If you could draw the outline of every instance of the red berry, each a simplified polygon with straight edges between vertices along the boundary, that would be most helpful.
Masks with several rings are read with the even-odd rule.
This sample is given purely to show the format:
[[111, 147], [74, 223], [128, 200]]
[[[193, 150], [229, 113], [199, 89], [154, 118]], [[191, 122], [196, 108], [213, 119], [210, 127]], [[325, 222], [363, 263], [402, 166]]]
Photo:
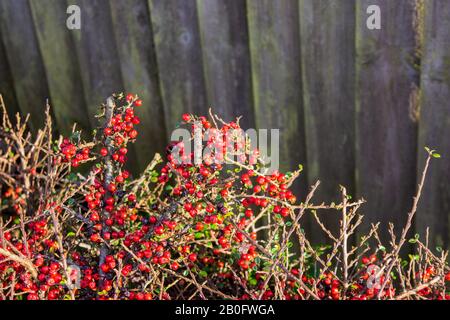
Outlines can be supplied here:
[[110, 198], [107, 198], [105, 202], [106, 202], [106, 204], [110, 206], [114, 205], [115, 201], [116, 200], [112, 197], [108, 197]]
[[72, 166], [74, 167], [78, 167], [80, 163], [78, 159], [73, 159], [72, 162]]
[[186, 113], [182, 115], [182, 117], [183, 121], [188, 122], [190, 121], [191, 117], [189, 114]]
[[104, 134], [107, 136], [111, 135], [112, 131], [111, 128], [105, 128], [104, 130]]
[[126, 99], [129, 103], [130, 102], [134, 99], [134, 95], [130, 93], [131, 94], [127, 94]]
[[263, 185], [266, 181], [264, 177], [260, 176], [257, 178], [257, 180], [258, 184]]
[[107, 272], [110, 270], [109, 266], [106, 264], [102, 264], [100, 267], [102, 271], [106, 273]]
[[131, 139], [135, 139], [137, 137], [138, 133], [136, 130], [133, 130], [129, 132], [128, 135]]
[[204, 227], [203, 223], [199, 222], [197, 222], [195, 229], [198, 231], [202, 231], [204, 228]]
[[39, 296], [35, 293], [30, 293], [29, 295], [28, 293], [27, 300], [39, 300]]
[[191, 262], [195, 262], [197, 259], [197, 254], [195, 253], [191, 253], [188, 257], [188, 258]]
[[128, 150], [125, 148], [121, 148], [119, 151], [119, 153], [123, 155], [127, 154]]
[[116, 191], [116, 185], [113, 183], [112, 183], [108, 185], [108, 190], [113, 193]]
[[162, 226], [158, 226], [155, 228], [155, 232], [158, 236], [159, 235], [163, 234], [164, 230], [164, 227]]
[[140, 100], [136, 100], [134, 103], [135, 106], [138, 107], [142, 106], [142, 100], [138, 99]]

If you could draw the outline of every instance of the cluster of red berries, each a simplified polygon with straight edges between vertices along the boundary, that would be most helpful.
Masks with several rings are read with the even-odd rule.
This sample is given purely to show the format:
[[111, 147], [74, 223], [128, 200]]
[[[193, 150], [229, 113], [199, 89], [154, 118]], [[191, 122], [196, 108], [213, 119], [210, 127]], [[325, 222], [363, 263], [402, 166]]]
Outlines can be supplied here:
[[66, 162], [70, 162], [73, 167], [78, 167], [83, 161], [87, 161], [89, 159], [90, 155], [90, 148], [86, 147], [79, 149], [67, 138], [65, 138], [61, 144], [60, 147], [61, 152], [63, 156], [63, 161]]
[[[138, 132], [134, 128], [134, 126], [140, 123], [139, 117], [135, 115], [133, 106], [139, 107], [142, 106], [142, 100], [138, 99], [132, 94], [128, 94], [126, 98], [127, 104], [122, 112], [115, 114], [108, 125], [103, 131], [104, 135], [108, 137], [113, 136], [117, 150], [111, 155], [114, 160], [125, 164], [127, 151], [126, 146], [127, 139], [134, 139], [138, 136]], [[102, 148], [100, 153], [104, 156], [108, 155], [108, 149]]]
[[15, 188], [9, 187], [3, 195], [3, 197], [4, 201], [8, 201], [10, 204], [11, 209], [12, 209], [15, 214], [19, 214], [26, 203], [26, 198], [22, 197], [23, 189], [22, 187], [17, 187]]

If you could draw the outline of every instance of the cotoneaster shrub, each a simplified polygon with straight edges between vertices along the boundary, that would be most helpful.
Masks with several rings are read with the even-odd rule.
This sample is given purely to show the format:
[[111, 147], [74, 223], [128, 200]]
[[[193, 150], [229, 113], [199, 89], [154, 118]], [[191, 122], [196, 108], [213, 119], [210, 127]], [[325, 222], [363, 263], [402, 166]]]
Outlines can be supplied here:
[[[100, 124], [89, 141], [84, 141], [75, 129], [70, 137], [55, 138], [50, 117], [47, 111], [47, 122], [34, 136], [27, 131], [27, 121], [17, 116], [16, 124], [11, 124], [2, 101], [2, 125], [0, 129], [0, 299], [135, 299], [139, 300], [162, 299], [449, 299], [447, 291], [450, 278], [446, 252], [433, 253], [419, 237], [407, 239], [430, 159], [436, 154], [431, 150], [414, 205], [399, 236], [390, 225], [392, 239], [389, 244], [382, 244], [378, 236], [378, 225], [373, 225], [369, 233], [359, 238], [356, 247], [347, 242], [363, 219], [357, 212], [364, 200], [353, 202], [342, 187], [342, 203], [314, 205], [312, 199], [319, 182], [312, 186], [309, 194], [299, 200], [289, 189], [301, 171], [261, 175], [259, 153], [249, 149], [247, 140], [237, 139], [231, 151], [218, 139], [230, 130], [241, 128], [238, 121], [228, 123], [211, 114], [209, 118], [186, 114], [181, 121], [193, 130], [201, 122], [203, 135], [206, 129], [215, 128], [217, 135], [207, 138], [207, 145], [224, 150], [225, 157], [239, 156], [242, 161], [234, 161], [233, 166], [217, 164], [208, 157], [199, 165], [179, 164], [174, 157], [174, 149], [183, 160], [190, 157], [182, 143], [172, 142], [166, 150], [165, 161], [157, 154], [140, 177], [133, 178], [125, 168], [129, 144], [137, 140], [139, 119], [135, 112], [143, 103], [137, 96], [119, 94], [108, 98], [99, 115]], [[333, 245], [313, 247], [302, 228], [302, 216], [312, 214]], [[338, 234], [332, 234], [319, 219], [318, 209], [334, 212], [342, 225]], [[407, 241], [413, 243], [416, 251], [404, 259], [398, 254]]]

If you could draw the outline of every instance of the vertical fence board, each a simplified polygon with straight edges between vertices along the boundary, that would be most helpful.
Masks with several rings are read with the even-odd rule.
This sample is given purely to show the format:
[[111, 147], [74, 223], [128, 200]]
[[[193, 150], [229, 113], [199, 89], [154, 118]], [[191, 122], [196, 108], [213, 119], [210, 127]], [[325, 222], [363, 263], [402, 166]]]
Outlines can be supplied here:
[[[280, 169], [284, 171], [297, 169], [299, 164], [305, 164], [306, 159], [304, 135], [304, 124], [302, 102], [300, 47], [298, 12], [298, 3], [294, 1], [271, 1], [249, 0], [247, 4], [247, 10], [251, 59], [253, 95], [256, 127], [260, 129], [280, 129]], [[297, 194], [303, 199], [307, 188], [306, 174], [302, 173], [294, 187]], [[307, 226], [311, 222], [306, 220], [303, 227]]]
[[167, 128], [170, 133], [181, 120], [181, 115], [185, 112], [197, 113], [207, 115], [206, 93], [204, 80], [197, 13], [195, 0], [176, 0], [172, 1], [156, 0], [149, 0], [150, 8], [161, 88]]
[[64, 134], [70, 134], [73, 123], [77, 123], [77, 128], [81, 129], [85, 132], [90, 133], [90, 122], [85, 107], [84, 94], [81, 79], [80, 71], [76, 55], [74, 55], [75, 49], [70, 33], [71, 31], [66, 26], [67, 14], [66, 16], [67, 3], [56, 0], [42, 0], [40, 1], [30, 1], [31, 10], [33, 15], [34, 25], [37, 35], [40, 49], [47, 76], [48, 85], [50, 93], [50, 103], [61, 133]]
[[21, 112], [24, 116], [27, 113], [32, 114], [30, 125], [33, 129], [39, 128], [44, 122], [45, 99], [49, 97], [45, 72], [34, 29], [33, 20], [30, 9], [29, 4], [27, 0], [18, 0], [16, 1], [0, 1], [0, 21], [4, 46], [9, 63], [14, 83], [14, 88]]
[[12, 119], [19, 110], [15, 93], [12, 79], [11, 72], [4, 48], [2, 39], [1, 30], [0, 28], [0, 95], [2, 95], [3, 100], [6, 106], [7, 113]]
[[81, 71], [83, 84], [88, 111], [91, 120], [98, 112], [100, 104], [110, 95], [115, 92], [121, 92], [123, 88], [123, 84], [120, 69], [119, 60], [113, 34], [108, 0], [70, 0], [66, 3], [70, 5], [75, 4], [81, 8], [81, 29], [71, 31], [73, 37]]
[[[301, 0], [300, 9], [303, 87], [305, 115], [307, 157], [309, 182], [320, 179], [322, 183], [317, 193], [317, 197], [323, 202], [342, 201], [339, 192], [339, 185], [345, 186], [351, 195], [354, 191], [354, 83], [355, 77], [354, 62], [355, 54], [354, 50], [355, 4], [351, 1], [340, 2], [331, 0]], [[333, 231], [338, 231], [338, 219], [326, 213], [321, 217], [326, 226]]]
[[137, 156], [140, 168], [144, 168], [153, 157], [155, 152], [162, 152], [166, 141], [166, 129], [164, 121], [164, 113], [160, 91], [158, 73], [150, 20], [147, 0], [129, 0], [125, 1], [111, 1], [111, 7], [113, 22], [123, 79], [125, 88], [128, 92], [137, 93], [144, 101], [143, 107], [136, 110], [141, 119], [139, 127], [140, 137], [136, 143]]
[[[82, 76], [82, 79], [89, 117], [93, 123], [93, 127], [99, 126], [94, 117], [99, 111], [99, 106], [106, 101], [104, 100], [113, 93], [123, 92], [123, 84], [119, 59], [114, 36], [110, 7], [110, 2], [106, 0], [69, 0], [67, 4], [77, 4], [81, 9], [81, 30], [75, 30], [71, 33], [73, 36]], [[131, 148], [129, 154], [129, 166], [133, 173], [137, 173], [138, 169], [136, 161], [135, 149]]]
[[252, 71], [252, 75], [255, 115], [257, 128], [280, 129], [280, 162], [282, 169], [295, 170], [299, 163], [305, 163], [304, 130], [303, 119], [301, 78], [298, 15], [298, 7], [296, 1], [259, 1], [249, 0], [247, 4]]
[[450, 226], [449, 222], [450, 214], [450, 188], [449, 184], [450, 170], [450, 109], [449, 105], [450, 89], [450, 40], [449, 36], [450, 24], [450, 2], [443, 0], [434, 1], [425, 1], [424, 19], [425, 25], [421, 83], [421, 107], [419, 129], [419, 139], [418, 154], [419, 158], [418, 173], [419, 178], [427, 156], [422, 147], [426, 146], [435, 149], [442, 155], [442, 159], [433, 159], [425, 185], [416, 220], [416, 229], [424, 235], [425, 228], [430, 225], [430, 244], [448, 247], [450, 243]]
[[230, 120], [240, 115], [244, 116], [241, 123], [242, 127], [254, 127], [252, 102], [250, 60], [247, 26], [245, 0], [230, 1], [212, 0], [205, 1], [199, 0], [197, 1], [201, 35], [206, 88], [207, 88], [208, 103], [216, 113], [225, 119]]
[[[414, 1], [405, 2], [382, 0], [364, 0], [357, 2], [356, 53], [356, 78], [357, 137], [356, 152], [357, 184], [358, 195], [368, 200], [362, 210], [365, 215], [366, 227], [368, 222], [384, 221], [381, 236], [387, 237], [387, 222], [394, 222], [399, 233], [406, 219], [406, 213], [410, 209], [415, 188], [417, 129], [410, 100], [414, 87], [418, 81], [418, 73], [414, 66], [415, 44], [415, 33], [413, 27]], [[367, 14], [366, 10], [369, 5], [378, 5], [381, 9], [381, 30], [369, 30], [366, 25]]]

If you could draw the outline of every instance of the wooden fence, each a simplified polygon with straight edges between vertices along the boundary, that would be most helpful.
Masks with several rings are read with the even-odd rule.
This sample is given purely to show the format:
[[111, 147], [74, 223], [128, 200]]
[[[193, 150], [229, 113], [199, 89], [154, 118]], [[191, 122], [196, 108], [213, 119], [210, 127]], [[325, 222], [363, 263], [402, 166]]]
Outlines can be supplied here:
[[[418, 233], [430, 226], [434, 244], [449, 245], [450, 211], [450, 0], [276, 0], [78, 0], [1, 0], [0, 7], [0, 89], [11, 112], [31, 113], [34, 128], [42, 122], [45, 98], [49, 98], [58, 128], [64, 134], [76, 121], [83, 130], [90, 130], [97, 107], [113, 91], [137, 92], [144, 100], [146, 106], [141, 111], [141, 136], [132, 153], [132, 166], [136, 172], [150, 160], [154, 152], [161, 151], [183, 113], [206, 114], [209, 106], [227, 120], [243, 114], [244, 127], [281, 128], [281, 161], [283, 170], [295, 169], [302, 162], [306, 170], [297, 187], [301, 197], [308, 185], [321, 178], [322, 184], [316, 201], [336, 201], [340, 184], [345, 185], [354, 197], [363, 197], [369, 201], [363, 208], [367, 223], [382, 220], [384, 236], [389, 221], [395, 222], [399, 231], [412, 204], [412, 199], [425, 158], [424, 145], [437, 149], [443, 156], [432, 163], [415, 226]], [[77, 4], [81, 9], [81, 30], [68, 30], [66, 9], [69, 4]], [[381, 7], [381, 30], [369, 30], [366, 25], [367, 7], [374, 4]], [[323, 241], [323, 235], [311, 225], [305, 227], [316, 242]], [[336, 217], [323, 217], [332, 228]]]

